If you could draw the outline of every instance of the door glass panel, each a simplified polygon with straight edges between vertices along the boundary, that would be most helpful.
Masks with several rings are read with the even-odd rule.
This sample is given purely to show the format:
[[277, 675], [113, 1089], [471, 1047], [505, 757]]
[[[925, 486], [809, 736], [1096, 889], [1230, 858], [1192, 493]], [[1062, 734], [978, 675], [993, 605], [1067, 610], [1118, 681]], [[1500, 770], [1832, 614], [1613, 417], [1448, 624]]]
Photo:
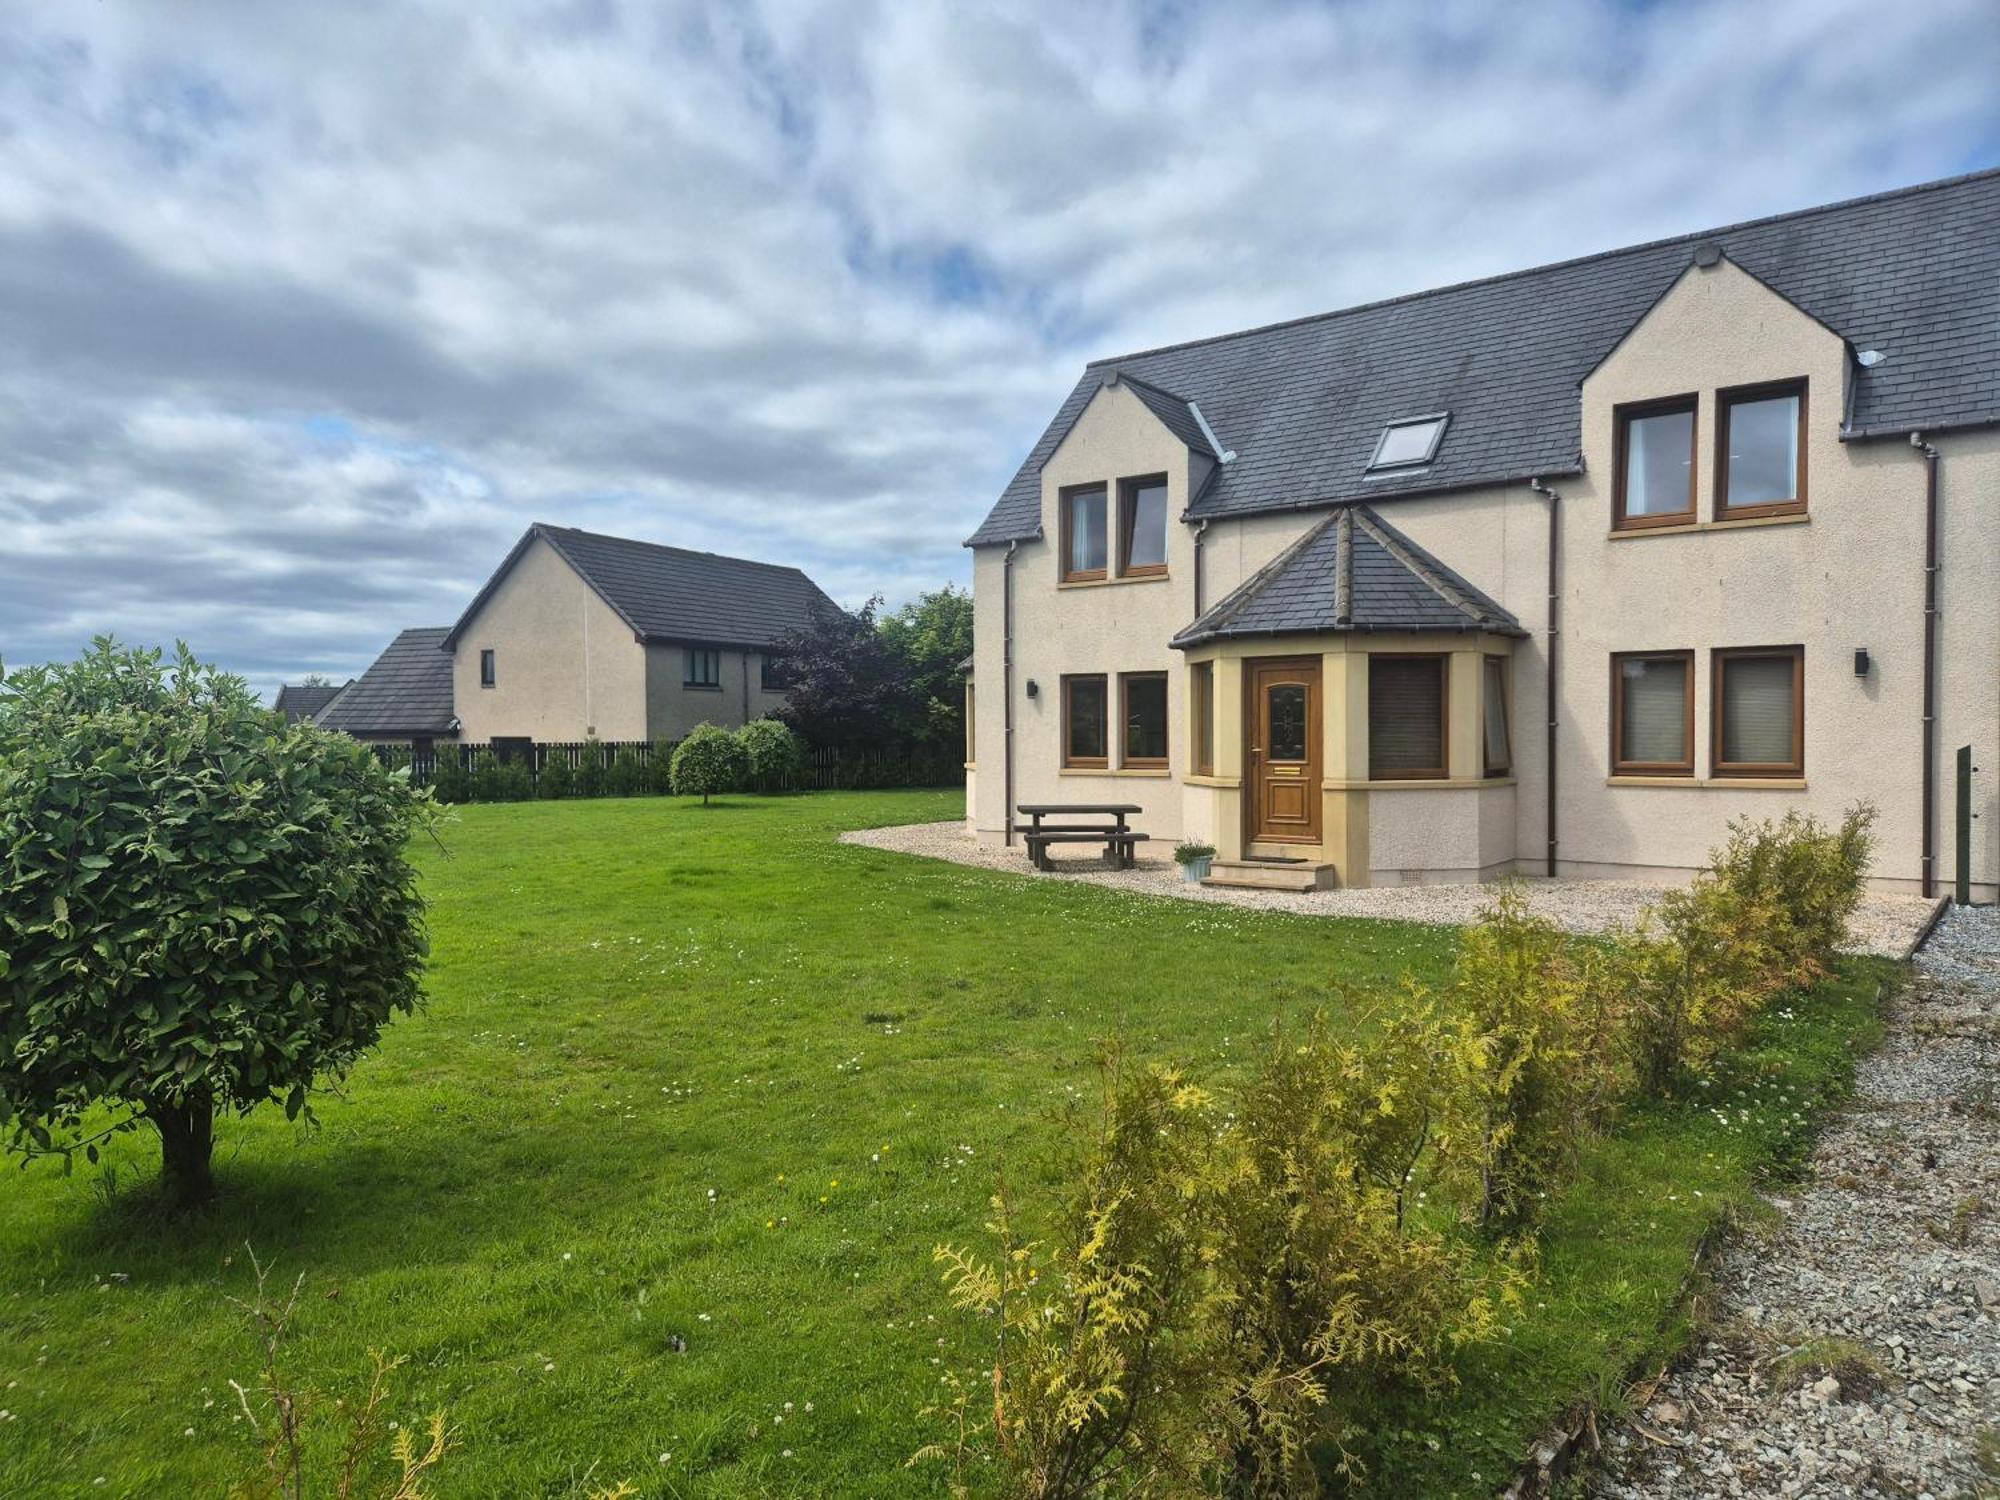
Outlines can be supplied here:
[[1266, 689], [1269, 731], [1268, 759], [1273, 762], [1304, 762], [1307, 758], [1307, 688], [1300, 684], [1276, 684]]

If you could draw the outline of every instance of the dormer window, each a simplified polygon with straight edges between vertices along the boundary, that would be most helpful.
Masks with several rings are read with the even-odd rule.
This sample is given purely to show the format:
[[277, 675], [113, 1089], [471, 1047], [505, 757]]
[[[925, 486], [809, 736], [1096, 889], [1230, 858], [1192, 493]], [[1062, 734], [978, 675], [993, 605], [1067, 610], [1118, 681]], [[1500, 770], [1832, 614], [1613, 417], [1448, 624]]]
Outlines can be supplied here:
[[1393, 422], [1384, 428], [1368, 468], [1369, 472], [1420, 467], [1429, 464], [1436, 453], [1449, 420], [1449, 412]]

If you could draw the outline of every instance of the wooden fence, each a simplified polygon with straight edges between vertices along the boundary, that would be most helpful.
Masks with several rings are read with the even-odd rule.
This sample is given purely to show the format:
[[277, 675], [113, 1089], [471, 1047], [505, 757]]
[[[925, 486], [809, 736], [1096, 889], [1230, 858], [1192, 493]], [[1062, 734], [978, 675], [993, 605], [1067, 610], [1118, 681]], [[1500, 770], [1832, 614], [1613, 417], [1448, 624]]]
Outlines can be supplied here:
[[[666, 764], [656, 764], [656, 757], [670, 757], [679, 742], [553, 742], [499, 741], [489, 745], [443, 743], [418, 753], [399, 745], [372, 745], [376, 757], [393, 768], [408, 766], [416, 785], [435, 785], [440, 771], [455, 769], [469, 779], [481, 768], [483, 755], [490, 753], [493, 766], [508, 768], [518, 796], [520, 773], [526, 771], [528, 795], [538, 795], [544, 769], [560, 761], [576, 777], [585, 770], [588, 756], [595, 752], [607, 782], [620, 760], [637, 769], [622, 773], [622, 780], [641, 784], [615, 793], [607, 789], [595, 795], [649, 794], [666, 790]], [[756, 787], [761, 791], [800, 791], [960, 785], [964, 776], [962, 760], [955, 745], [947, 748], [922, 746], [868, 750], [807, 749], [800, 773], [780, 785]], [[578, 789], [570, 795], [594, 795]]]

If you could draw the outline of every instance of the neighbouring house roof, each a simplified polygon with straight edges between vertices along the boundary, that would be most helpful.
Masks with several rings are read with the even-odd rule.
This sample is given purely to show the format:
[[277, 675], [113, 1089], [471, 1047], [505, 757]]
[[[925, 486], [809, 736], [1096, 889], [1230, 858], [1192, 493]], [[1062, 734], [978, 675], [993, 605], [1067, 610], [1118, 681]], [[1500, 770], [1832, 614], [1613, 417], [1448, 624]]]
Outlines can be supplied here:
[[756, 648], [768, 646], [784, 634], [809, 622], [814, 605], [833, 607], [833, 602], [799, 569], [538, 523], [531, 526], [446, 635], [445, 648], [450, 650], [525, 551], [537, 539], [545, 540], [643, 641], [677, 641]]
[[1219, 638], [1378, 631], [1483, 632], [1520, 637], [1528, 634], [1511, 613], [1363, 505], [1342, 506], [1176, 636], [1170, 644], [1181, 649]]
[[[1995, 170], [1697, 233], [1248, 331], [1092, 362], [970, 542], [974, 546], [1039, 536], [1041, 469], [1099, 387], [1117, 374], [1145, 401], [1148, 388], [1193, 404], [1235, 452], [1188, 507], [1190, 520], [1573, 474], [1581, 465], [1579, 384], [1689, 267], [1696, 247], [1707, 243], [1851, 343], [1887, 356], [1873, 367], [1854, 366], [1847, 436], [1874, 437], [2000, 422], [2000, 171]], [[1426, 468], [1363, 478], [1384, 427], [1403, 418], [1449, 412], [1451, 421], [1440, 449]]]
[[349, 684], [314, 719], [319, 725], [357, 735], [442, 735], [456, 733], [453, 690], [453, 658], [443, 647], [449, 626], [404, 629], [361, 676]]
[[281, 686], [273, 705], [274, 710], [284, 715], [289, 723], [311, 717], [320, 711], [342, 691], [342, 684], [304, 685], [285, 684]]

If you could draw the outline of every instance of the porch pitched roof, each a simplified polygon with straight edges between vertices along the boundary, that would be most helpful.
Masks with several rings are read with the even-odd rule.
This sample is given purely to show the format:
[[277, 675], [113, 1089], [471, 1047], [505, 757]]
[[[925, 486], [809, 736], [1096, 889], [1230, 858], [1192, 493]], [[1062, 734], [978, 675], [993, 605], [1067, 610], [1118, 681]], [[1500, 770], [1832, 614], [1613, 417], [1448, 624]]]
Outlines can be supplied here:
[[1348, 505], [1337, 510], [1173, 638], [1171, 645], [1182, 649], [1216, 639], [1251, 636], [1393, 631], [1487, 633], [1519, 637], [1528, 635], [1515, 616], [1363, 505]]

